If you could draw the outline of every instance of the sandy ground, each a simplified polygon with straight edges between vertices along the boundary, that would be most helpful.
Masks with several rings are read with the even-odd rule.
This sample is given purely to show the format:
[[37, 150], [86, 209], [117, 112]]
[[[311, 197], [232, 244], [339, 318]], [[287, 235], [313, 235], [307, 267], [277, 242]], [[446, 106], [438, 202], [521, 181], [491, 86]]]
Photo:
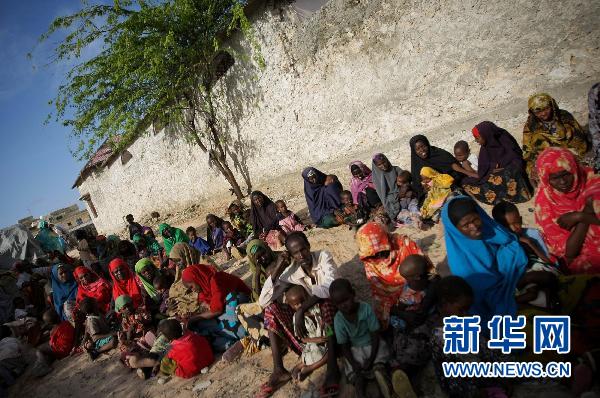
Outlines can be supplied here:
[[[53, 372], [42, 379], [34, 379], [26, 373], [10, 391], [10, 396], [17, 397], [29, 396], [50, 398], [81, 397], [161, 397], [175, 393], [181, 397], [252, 397], [269, 375], [272, 367], [270, 350], [267, 349], [251, 357], [245, 357], [232, 364], [215, 363], [207, 373], [188, 380], [174, 379], [163, 385], [159, 385], [156, 379], [142, 381], [119, 363], [116, 354], [105, 355], [93, 362], [85, 355], [65, 359], [55, 363]], [[307, 233], [313, 249], [331, 251], [336, 261], [340, 276], [352, 281], [360, 298], [368, 301], [370, 293], [363, 268], [356, 254], [357, 250], [354, 239], [354, 232], [344, 227], [328, 230], [312, 230]], [[282, 199], [286, 201], [290, 210], [295, 211], [303, 219], [307, 219], [307, 211], [302, 191], [302, 181], [299, 174], [284, 176], [268, 185], [273, 188], [256, 187], [274, 199]], [[438, 225], [428, 231], [421, 231], [408, 227], [397, 231], [408, 235], [417, 242], [430, 257], [441, 275], [448, 274], [442, 226]], [[192, 225], [205, 230], [204, 220], [207, 213], [214, 213], [222, 217], [231, 198], [220, 198], [214, 202], [201, 208], [197, 206], [174, 214], [165, 215], [153, 224], [166, 221], [183, 228]], [[322, 370], [302, 383], [289, 383], [278, 391], [273, 397], [316, 397], [323, 378]], [[516, 396], [526, 397], [542, 393], [546, 396], [566, 396], [563, 388], [554, 384], [536, 385], [518, 387]], [[416, 383], [421, 392], [421, 396], [429, 397], [442, 396], [434, 377], [432, 368], [428, 367]], [[249, 281], [250, 272], [244, 260], [222, 264], [227, 270]], [[533, 224], [533, 217], [530, 202], [519, 206], [526, 224]], [[337, 174], [342, 182], [347, 184], [348, 174], [346, 166], [341, 165], [325, 171]], [[286, 367], [291, 368], [297, 360], [296, 354], [289, 353], [285, 358]], [[351, 387], [343, 385], [340, 397], [354, 397]], [[208, 383], [208, 387], [194, 391], [194, 386]], [[141, 220], [148, 226], [149, 220]]]

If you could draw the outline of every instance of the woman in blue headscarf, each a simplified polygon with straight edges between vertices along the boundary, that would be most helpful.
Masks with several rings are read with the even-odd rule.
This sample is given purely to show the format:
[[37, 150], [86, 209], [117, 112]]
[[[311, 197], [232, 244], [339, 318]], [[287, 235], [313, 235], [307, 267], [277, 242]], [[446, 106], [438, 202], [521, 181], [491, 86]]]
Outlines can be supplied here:
[[311, 218], [316, 225], [321, 228], [330, 228], [339, 225], [334, 215], [334, 211], [340, 208], [341, 204], [340, 199], [340, 193], [343, 188], [335, 175], [326, 175], [312, 166], [303, 170], [302, 175], [304, 182], [304, 191]]
[[75, 302], [77, 294], [77, 284], [73, 276], [72, 270], [66, 265], [61, 264], [57, 264], [52, 267], [51, 278], [52, 291], [54, 307], [61, 320], [68, 320], [69, 315], [64, 312], [64, 304], [70, 301]]
[[481, 315], [482, 326], [495, 315], [517, 315], [517, 306], [515, 295], [517, 285], [527, 269], [528, 258], [521, 246], [516, 235], [512, 234], [486, 214], [484, 210], [471, 198], [464, 196], [459, 196], [449, 200], [443, 208], [442, 219], [445, 229], [445, 239], [449, 266], [452, 273], [465, 279], [474, 290], [474, 302], [471, 310], [474, 315]]

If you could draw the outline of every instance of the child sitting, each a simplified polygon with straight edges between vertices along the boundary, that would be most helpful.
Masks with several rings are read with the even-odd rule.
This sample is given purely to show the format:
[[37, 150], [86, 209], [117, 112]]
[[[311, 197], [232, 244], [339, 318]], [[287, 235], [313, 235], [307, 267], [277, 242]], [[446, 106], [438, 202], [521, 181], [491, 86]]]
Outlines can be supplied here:
[[[326, 364], [328, 356], [327, 349], [327, 341], [329, 337], [333, 335], [332, 326], [332, 317], [335, 311], [329, 300], [323, 300], [323, 302], [312, 306], [304, 314], [304, 324], [308, 336], [302, 339], [303, 345], [301, 362], [294, 367], [292, 371], [292, 378], [302, 381], [315, 370]], [[294, 285], [286, 291], [285, 296], [287, 304], [296, 312], [301, 308], [308, 297], [306, 290], [302, 286]], [[296, 327], [294, 318], [294, 328]]]
[[279, 224], [285, 234], [288, 234], [295, 231], [303, 231], [308, 228], [302, 223], [297, 215], [288, 209], [286, 203], [282, 200], [276, 200], [275, 204], [280, 217]]
[[430, 357], [429, 342], [431, 326], [431, 314], [435, 304], [435, 285], [438, 280], [438, 276], [429, 276], [433, 266], [429, 259], [423, 255], [411, 255], [406, 257], [399, 267], [400, 273], [406, 281], [397, 305], [392, 308], [390, 322], [393, 328], [394, 335], [393, 346], [394, 352], [397, 354], [394, 363], [405, 371], [417, 370], [426, 364]]
[[339, 224], [343, 224], [352, 227], [358, 227], [366, 222], [366, 217], [363, 210], [359, 208], [359, 205], [353, 203], [352, 195], [350, 191], [345, 190], [340, 193], [341, 208], [335, 211], [335, 215], [337, 220]]
[[111, 333], [109, 327], [104, 318], [100, 313], [98, 309], [96, 300], [87, 296], [79, 304], [79, 309], [86, 317], [85, 324], [84, 347], [89, 354], [91, 359], [94, 360], [102, 353], [107, 352], [117, 347], [117, 341], [116, 336]]
[[229, 205], [227, 213], [233, 226], [241, 233], [245, 240], [252, 239], [253, 237], [253, 228], [250, 222], [250, 210], [247, 210], [242, 203], [238, 199]]
[[451, 397], [507, 397], [501, 383], [497, 379], [476, 377], [470, 378], [451, 378], [445, 377], [442, 366], [443, 362], [497, 362], [499, 358], [496, 351], [490, 350], [487, 345], [487, 339], [484, 333], [479, 333], [479, 350], [477, 354], [444, 354], [444, 348], [445, 342], [443, 330], [443, 318], [453, 316], [463, 317], [468, 315], [469, 310], [473, 302], [473, 290], [465, 280], [457, 276], [449, 276], [440, 280], [436, 286], [436, 304], [440, 316], [432, 330], [431, 341], [431, 348], [435, 372], [439, 383], [443, 390]]
[[400, 212], [397, 217], [397, 220], [405, 224], [414, 225], [419, 228], [421, 224], [420, 219], [420, 215], [418, 207], [418, 199], [412, 189], [411, 183], [412, 179], [410, 172], [406, 170], [402, 170], [396, 177], [396, 184], [399, 191], [398, 196], [398, 200], [400, 204]]
[[169, 297], [169, 290], [174, 280], [173, 276], [165, 273], [160, 273], [154, 278], [153, 283], [154, 286], [161, 296], [160, 305], [159, 310], [160, 314], [166, 314], [168, 309], [167, 305]]
[[202, 369], [211, 365], [214, 360], [213, 352], [207, 339], [188, 330], [184, 335], [181, 325], [178, 320], [168, 319], [161, 322], [160, 327], [161, 332], [170, 342], [171, 347], [165, 357], [162, 358], [160, 365], [160, 372], [168, 376], [175, 375], [182, 378], [191, 378], [198, 374]]
[[447, 174], [442, 174], [429, 167], [423, 167], [420, 172], [422, 185], [424, 190], [427, 194], [426, 198], [421, 208], [421, 215], [424, 221], [438, 222], [440, 216], [441, 210], [446, 200], [452, 194], [452, 186], [454, 181], [453, 177]]
[[24, 298], [18, 296], [13, 299], [14, 315], [15, 320], [23, 319], [31, 316], [34, 309], [33, 305], [26, 305]]
[[[368, 303], [355, 301], [355, 293], [353, 287], [347, 279], [335, 279], [329, 287], [330, 298], [338, 310], [334, 319], [334, 326], [337, 343], [341, 345], [344, 358], [344, 367], [348, 381], [354, 385], [357, 397], [366, 397], [367, 379], [375, 378], [378, 386], [383, 396], [391, 396], [386, 368], [389, 357], [389, 352], [385, 341], [380, 338], [379, 333], [380, 328], [379, 323], [372, 308]], [[415, 396], [407, 377], [402, 371], [398, 370], [394, 375], [394, 392], [401, 396]]]
[[121, 316], [121, 331], [119, 334], [119, 340], [123, 352], [134, 347], [133, 343], [138, 339], [142, 339], [145, 337], [146, 333], [152, 330], [152, 317], [149, 311], [142, 304], [135, 310], [133, 306], [133, 301], [131, 297], [127, 295], [122, 295], [115, 299], [115, 311]]
[[224, 221], [222, 225], [224, 236], [224, 245], [223, 245], [227, 260], [230, 260], [232, 257], [232, 253], [236, 252], [237, 256], [241, 258], [241, 255], [239, 251], [238, 246], [240, 246], [244, 243], [244, 239], [238, 230], [234, 228], [232, 224], [228, 221]]
[[478, 178], [478, 159], [477, 155], [471, 153], [468, 143], [462, 140], [457, 142], [454, 146], [454, 156], [461, 166], [461, 167], [467, 171], [472, 174], [470, 176]]
[[208, 255], [211, 250], [209, 243], [205, 240], [197, 236], [197, 230], [191, 226], [186, 229], [186, 234], [189, 239], [189, 245], [193, 247], [197, 250], [203, 255]]
[[[154, 341], [149, 351], [129, 353], [125, 356], [125, 363], [129, 368], [136, 369], [138, 377], [145, 379], [158, 373], [161, 361], [168, 351], [170, 347], [170, 342], [179, 335], [173, 336], [174, 335], [172, 331], [173, 325], [170, 325], [169, 321], [175, 321], [181, 329], [178, 321], [172, 320], [162, 320], [158, 326], [158, 336]], [[175, 330], [177, 331], [177, 326], [175, 326]]]
[[513, 204], [508, 202], [503, 201], [494, 206], [492, 213], [494, 220], [517, 235], [522, 246], [528, 256], [529, 260], [525, 277], [521, 279], [517, 288], [517, 294], [516, 299], [518, 303], [526, 303], [544, 308], [551, 308], [556, 304], [556, 298], [554, 293], [555, 281], [553, 277], [544, 273], [549, 273], [555, 276], [559, 275], [558, 270], [550, 259], [547, 248], [539, 231], [534, 228], [522, 228], [522, 218], [517, 207]]
[[48, 357], [52, 359], [61, 359], [67, 357], [73, 349], [75, 343], [76, 337], [75, 329], [71, 323], [67, 320], [61, 321], [59, 316], [52, 308], [43, 314], [43, 320], [46, 326], [52, 326], [50, 333], [50, 338], [48, 346], [43, 345], [39, 349]]

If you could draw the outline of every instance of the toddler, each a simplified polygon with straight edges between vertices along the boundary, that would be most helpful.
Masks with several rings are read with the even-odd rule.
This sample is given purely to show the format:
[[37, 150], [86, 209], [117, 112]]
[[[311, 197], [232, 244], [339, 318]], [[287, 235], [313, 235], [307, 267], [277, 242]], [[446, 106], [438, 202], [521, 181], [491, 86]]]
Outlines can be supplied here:
[[86, 316], [85, 324], [84, 347], [89, 354], [91, 359], [94, 360], [102, 353], [109, 351], [117, 346], [117, 341], [116, 336], [111, 333], [109, 327], [104, 318], [100, 313], [98, 309], [96, 300], [87, 296], [80, 302], [79, 307], [80, 311]]
[[245, 240], [251, 240], [253, 237], [253, 233], [254, 233], [252, 225], [249, 220], [250, 218], [250, 211], [246, 209], [242, 203], [238, 199], [237, 201], [232, 202], [228, 208], [227, 212], [230, 218], [232, 225], [243, 235]]
[[279, 225], [285, 234], [288, 234], [295, 231], [303, 231], [308, 228], [302, 223], [297, 215], [288, 209], [286, 203], [282, 200], [277, 200], [275, 203], [279, 217], [280, 215]]
[[421, 216], [424, 221], [430, 221], [434, 223], [438, 221], [441, 213], [441, 209], [447, 199], [452, 193], [452, 186], [454, 182], [453, 177], [447, 174], [442, 174], [429, 167], [423, 167], [420, 172], [422, 186], [424, 191], [426, 192], [426, 197], [421, 208]]
[[400, 211], [397, 217], [397, 220], [405, 224], [414, 225], [418, 227], [421, 225], [418, 204], [418, 199], [412, 188], [411, 181], [412, 183], [412, 177], [409, 171], [403, 170], [396, 176], [396, 184], [399, 191], [398, 196], [398, 200], [400, 204]]
[[235, 253], [237, 250], [236, 256], [237, 254], [240, 258], [238, 246], [243, 245], [244, 241], [243, 237], [237, 229], [235, 229], [231, 223], [225, 220], [222, 225], [224, 236], [224, 243], [223, 247], [228, 261], [232, 258], [232, 253]]
[[462, 167], [464, 169], [469, 172], [473, 174], [474, 177], [478, 177], [478, 159], [477, 155], [471, 153], [468, 143], [462, 140], [457, 142], [454, 146], [454, 155], [456, 159]]
[[366, 222], [366, 217], [362, 209], [360, 209], [358, 205], [353, 203], [352, 195], [350, 191], [345, 190], [340, 193], [341, 208], [335, 211], [336, 218], [340, 224], [344, 224], [353, 227], [358, 227]]

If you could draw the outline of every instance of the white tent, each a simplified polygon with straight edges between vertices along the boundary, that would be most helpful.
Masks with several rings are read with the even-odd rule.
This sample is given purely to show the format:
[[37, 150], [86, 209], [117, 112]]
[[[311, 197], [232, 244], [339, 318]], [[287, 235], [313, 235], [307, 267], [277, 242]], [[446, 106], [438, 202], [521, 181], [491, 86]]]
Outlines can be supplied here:
[[44, 253], [32, 235], [26, 227], [19, 224], [0, 230], [0, 269], [10, 269], [17, 260], [24, 260], [35, 261], [38, 257], [43, 257]]

